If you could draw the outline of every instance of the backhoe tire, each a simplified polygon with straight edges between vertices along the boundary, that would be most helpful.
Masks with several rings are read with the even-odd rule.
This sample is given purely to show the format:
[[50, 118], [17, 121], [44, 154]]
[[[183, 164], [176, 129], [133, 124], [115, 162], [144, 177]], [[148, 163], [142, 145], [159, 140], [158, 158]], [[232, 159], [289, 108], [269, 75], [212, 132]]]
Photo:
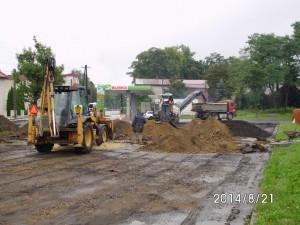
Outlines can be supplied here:
[[86, 123], [83, 127], [83, 138], [82, 147], [78, 149], [79, 153], [85, 154], [90, 153], [91, 149], [92, 151], [94, 139], [93, 134], [93, 129], [90, 123]]
[[97, 139], [96, 140], [96, 144], [99, 146], [103, 143], [107, 141], [107, 128], [105, 126], [101, 126], [98, 133], [99, 138]]
[[51, 152], [51, 151], [53, 148], [54, 144], [36, 144], [35, 147], [37, 151], [41, 153], [46, 152]]

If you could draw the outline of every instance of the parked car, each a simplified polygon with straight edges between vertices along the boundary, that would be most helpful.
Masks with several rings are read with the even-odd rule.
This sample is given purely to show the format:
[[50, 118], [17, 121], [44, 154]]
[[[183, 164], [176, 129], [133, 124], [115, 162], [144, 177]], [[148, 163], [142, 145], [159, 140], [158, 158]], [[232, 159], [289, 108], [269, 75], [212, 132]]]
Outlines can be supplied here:
[[154, 119], [153, 112], [154, 111], [146, 111], [148, 112], [144, 113], [144, 118], [145, 118], [149, 120]]

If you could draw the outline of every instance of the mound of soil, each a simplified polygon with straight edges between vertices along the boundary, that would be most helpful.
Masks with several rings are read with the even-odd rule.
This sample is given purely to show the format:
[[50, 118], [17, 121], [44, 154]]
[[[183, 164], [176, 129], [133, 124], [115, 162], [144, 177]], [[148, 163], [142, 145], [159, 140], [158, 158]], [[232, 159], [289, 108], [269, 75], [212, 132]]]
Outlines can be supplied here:
[[119, 120], [115, 120], [113, 121], [114, 127], [115, 139], [122, 140], [126, 139], [124, 140], [130, 139], [133, 133], [132, 130], [131, 123], [125, 121]]
[[236, 152], [240, 150], [240, 147], [236, 144], [235, 139], [229, 129], [223, 124], [214, 118], [212, 117], [204, 121], [196, 119], [193, 120], [182, 128], [177, 129], [167, 123], [156, 124], [155, 121], [150, 121], [145, 125], [144, 132], [144, 138], [150, 142], [141, 148], [142, 150], [160, 152], [192, 153], [215, 153]]
[[[214, 118], [210, 118], [204, 121], [196, 119], [179, 129], [175, 128], [168, 123], [157, 123], [153, 120], [147, 122], [144, 127], [143, 139], [147, 141], [148, 144], [142, 147], [141, 150], [149, 151], [162, 152], [192, 153], [215, 153], [235, 152], [240, 150], [240, 147], [236, 144], [234, 136], [226, 126]], [[116, 120], [114, 123], [116, 139], [130, 139], [132, 135], [131, 123], [124, 121]]]
[[2, 115], [0, 115], [0, 131], [15, 131], [19, 130], [19, 127], [15, 124]]
[[251, 137], [255, 138], [257, 137], [262, 138], [266, 138], [271, 136], [271, 134], [252, 124], [245, 121], [239, 120], [234, 120], [230, 121], [223, 121], [223, 122], [231, 131], [235, 136], [244, 137]]

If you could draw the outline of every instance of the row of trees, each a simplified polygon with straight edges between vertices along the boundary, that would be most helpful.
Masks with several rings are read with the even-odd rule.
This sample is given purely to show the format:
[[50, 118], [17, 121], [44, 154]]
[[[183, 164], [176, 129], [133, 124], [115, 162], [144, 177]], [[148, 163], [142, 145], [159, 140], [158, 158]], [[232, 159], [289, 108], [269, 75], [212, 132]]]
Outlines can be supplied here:
[[245, 48], [242, 49], [239, 57], [233, 57], [225, 58], [221, 55], [217, 53], [213, 53], [203, 60], [194, 60], [195, 53], [191, 51], [189, 47], [183, 45], [171, 47], [167, 47], [163, 49], [156, 48], [152, 48], [137, 55], [136, 60], [132, 62], [131, 67], [132, 71], [127, 74], [133, 78], [146, 78], [171, 79], [171, 87], [165, 91], [170, 91], [174, 93], [176, 97], [182, 97], [185, 93], [186, 88], [181, 81], [183, 79], [206, 79], [209, 85], [209, 92], [210, 100], [219, 100], [234, 97], [240, 107], [260, 107], [264, 108], [271, 107], [285, 107], [289, 106], [296, 107], [300, 107], [300, 93], [298, 88], [300, 75], [300, 21], [292, 24], [293, 30], [293, 34], [289, 36], [277, 36], [274, 34], [254, 34], [249, 37]]

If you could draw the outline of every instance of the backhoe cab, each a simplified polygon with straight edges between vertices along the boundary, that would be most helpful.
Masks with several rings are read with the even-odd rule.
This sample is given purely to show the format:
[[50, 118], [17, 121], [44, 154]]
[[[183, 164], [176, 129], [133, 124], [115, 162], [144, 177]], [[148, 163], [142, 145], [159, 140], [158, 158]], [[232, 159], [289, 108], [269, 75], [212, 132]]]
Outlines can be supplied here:
[[[54, 144], [65, 145], [73, 144], [82, 153], [89, 153], [92, 149], [95, 142], [99, 146], [108, 139], [106, 138], [113, 138], [113, 124], [111, 120], [104, 118], [103, 113], [98, 113], [95, 107], [93, 108], [92, 112], [89, 111], [87, 101], [87, 92], [86, 87], [75, 85], [70, 86], [64, 85], [58, 86], [54, 86], [54, 78], [55, 60], [51, 57], [47, 62], [44, 80], [44, 83], [41, 95], [41, 106], [38, 115], [32, 114], [29, 115], [28, 135], [28, 144], [34, 144], [38, 152], [50, 152], [53, 148]], [[85, 66], [85, 76], [84, 80], [86, 81], [87, 73]]]

